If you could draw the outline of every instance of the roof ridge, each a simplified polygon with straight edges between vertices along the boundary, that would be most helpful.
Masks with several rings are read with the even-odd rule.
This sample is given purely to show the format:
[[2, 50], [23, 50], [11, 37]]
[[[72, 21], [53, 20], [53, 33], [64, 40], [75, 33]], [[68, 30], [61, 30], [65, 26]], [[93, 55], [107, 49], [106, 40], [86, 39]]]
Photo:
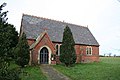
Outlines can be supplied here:
[[87, 26], [89, 25], [85, 26], [82, 26], [80, 25], [67, 22], [66, 23], [63, 19], [63, 21], [52, 19], [43, 17], [32, 15], [27, 14], [23, 13], [23, 17], [25, 15], [37, 18], [42, 18], [42, 19], [54, 21], [64, 23], [72, 25], [75, 25], [77, 27], [82, 27], [89, 28]]

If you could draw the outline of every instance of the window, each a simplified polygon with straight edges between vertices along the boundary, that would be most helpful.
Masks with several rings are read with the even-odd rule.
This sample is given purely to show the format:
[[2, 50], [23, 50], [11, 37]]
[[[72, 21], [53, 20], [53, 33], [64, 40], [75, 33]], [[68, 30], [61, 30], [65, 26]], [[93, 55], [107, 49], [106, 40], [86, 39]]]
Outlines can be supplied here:
[[60, 54], [60, 44], [56, 44], [56, 55], [59, 56]]
[[86, 49], [86, 54], [88, 55], [92, 55], [92, 47], [91, 46], [87, 46]]
[[56, 55], [58, 55], [58, 44], [56, 44]]

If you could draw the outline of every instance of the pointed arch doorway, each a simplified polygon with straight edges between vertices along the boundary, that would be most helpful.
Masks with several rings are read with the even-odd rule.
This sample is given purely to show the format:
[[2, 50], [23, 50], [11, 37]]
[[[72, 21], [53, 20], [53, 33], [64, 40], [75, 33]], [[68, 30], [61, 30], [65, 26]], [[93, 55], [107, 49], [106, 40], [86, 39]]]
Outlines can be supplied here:
[[43, 47], [40, 51], [40, 64], [48, 64], [49, 60], [49, 55], [48, 57], [49, 54], [48, 49], [45, 47]]

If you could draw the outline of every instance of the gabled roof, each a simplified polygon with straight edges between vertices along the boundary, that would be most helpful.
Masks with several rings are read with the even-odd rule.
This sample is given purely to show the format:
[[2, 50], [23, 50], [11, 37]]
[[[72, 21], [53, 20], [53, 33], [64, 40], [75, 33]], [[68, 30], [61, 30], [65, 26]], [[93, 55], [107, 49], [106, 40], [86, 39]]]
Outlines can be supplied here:
[[62, 42], [64, 28], [66, 27], [67, 24], [69, 26], [73, 34], [73, 37], [76, 44], [92, 45], [99, 46], [98, 42], [97, 41], [92, 34], [88, 28], [86, 27], [81, 26], [73, 24], [63, 22], [49, 19], [40, 17], [33, 16], [25, 14], [24, 13], [22, 17], [21, 28], [26, 35], [28, 39], [36, 39], [39, 35], [40, 33], [44, 32], [44, 29], [47, 28], [47, 33], [48, 33], [51, 40], [51, 41], [56, 42]]
[[30, 49], [34, 48], [44, 37], [46, 34], [48, 37], [49, 41], [50, 41], [53, 48], [54, 48], [54, 47], [50, 39], [49, 38], [49, 37], [46, 31], [43, 32], [38, 36], [36, 40], [30, 47]]
[[34, 48], [39, 42], [46, 33], [47, 32], [44, 32], [42, 33], [38, 36], [36, 40], [30, 47], [30, 49]]

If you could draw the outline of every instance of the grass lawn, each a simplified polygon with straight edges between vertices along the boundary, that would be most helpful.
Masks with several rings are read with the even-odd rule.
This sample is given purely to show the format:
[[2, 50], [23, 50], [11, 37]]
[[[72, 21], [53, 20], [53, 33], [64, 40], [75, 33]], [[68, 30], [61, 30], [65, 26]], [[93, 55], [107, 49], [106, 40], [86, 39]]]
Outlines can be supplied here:
[[[42, 72], [39, 66], [31, 66], [33, 67], [28, 66], [26, 67], [21, 69], [23, 73], [21, 75], [22, 80], [47, 80], [47, 78]], [[10, 68], [19, 68], [19, 66], [15, 64], [14, 63], [13, 61], [10, 66]]]
[[73, 80], [120, 80], [120, 58], [108, 57], [102, 57], [101, 59], [100, 57], [100, 62], [98, 63], [88, 63], [82, 64], [84, 63], [80, 64], [77, 64], [73, 67], [67, 68], [69, 67], [65, 67], [62, 65], [54, 65], [53, 67], [57, 69], [57, 70], [61, 72], [72, 79]]
[[44, 75], [43, 74], [40, 68], [41, 67], [36, 66], [38, 67], [34, 66], [35, 67], [29, 67], [23, 68], [23, 72], [24, 71], [28, 73], [25, 75], [26, 74], [22, 75], [22, 80], [47, 80], [47, 77]]

